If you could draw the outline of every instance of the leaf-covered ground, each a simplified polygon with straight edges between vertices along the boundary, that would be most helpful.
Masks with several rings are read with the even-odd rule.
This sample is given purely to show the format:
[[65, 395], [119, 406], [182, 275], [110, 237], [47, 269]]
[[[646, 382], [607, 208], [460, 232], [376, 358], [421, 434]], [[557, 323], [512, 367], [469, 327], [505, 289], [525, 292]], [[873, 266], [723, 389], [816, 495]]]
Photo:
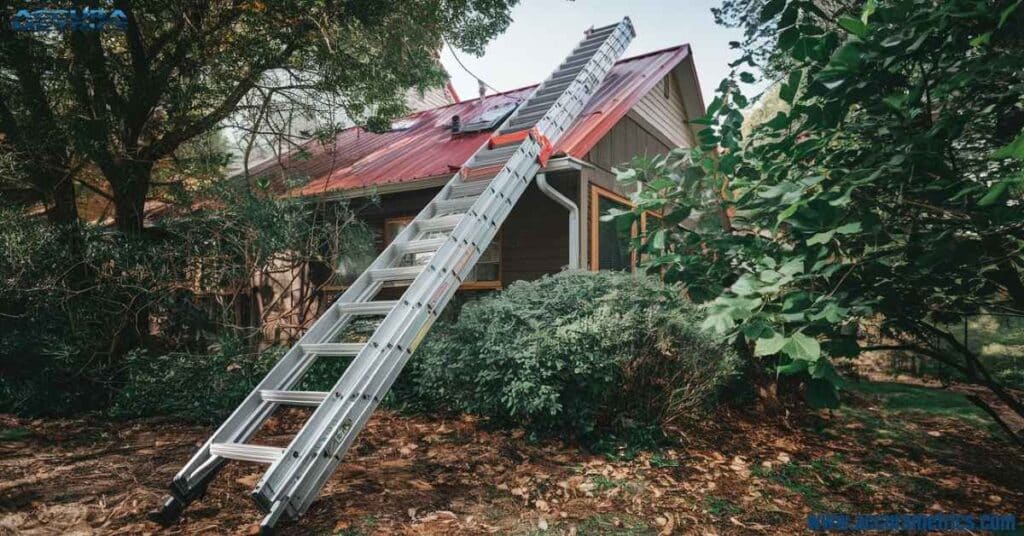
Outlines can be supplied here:
[[[925, 387], [874, 382], [855, 385], [850, 405], [838, 412], [786, 417], [785, 411], [723, 412], [702, 428], [678, 433], [676, 444], [635, 453], [628, 449], [599, 453], [559, 440], [533, 441], [520, 431], [492, 431], [471, 418], [431, 419], [384, 412], [376, 416], [322, 496], [301, 521], [282, 524], [282, 534], [517, 534], [526, 535], [791, 534], [803, 532], [808, 512], [981, 512], [1024, 513], [1024, 457], [958, 395]], [[247, 495], [260, 474], [256, 466], [232, 462], [202, 500], [192, 505], [178, 526], [164, 530], [146, 520], [145, 514], [157, 504], [168, 481], [210, 429], [154, 420], [115, 423], [75, 420], [20, 420], [0, 417], [0, 534], [254, 534], [259, 514]], [[290, 430], [283, 419], [263, 432], [263, 443], [281, 444]]]

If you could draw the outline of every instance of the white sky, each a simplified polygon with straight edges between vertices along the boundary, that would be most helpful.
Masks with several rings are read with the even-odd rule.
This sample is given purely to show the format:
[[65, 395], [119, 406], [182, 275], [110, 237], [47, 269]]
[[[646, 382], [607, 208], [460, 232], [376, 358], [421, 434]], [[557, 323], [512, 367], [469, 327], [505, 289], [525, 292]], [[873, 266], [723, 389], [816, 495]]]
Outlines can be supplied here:
[[[740, 40], [741, 32], [715, 25], [710, 8], [719, 4], [719, 0], [637, 0], [628, 2], [619, 0], [523, 0], [512, 12], [513, 21], [506, 32], [493, 40], [480, 58], [458, 51], [459, 57], [469, 70], [497, 89], [503, 91], [536, 83], [547, 77], [582, 38], [584, 30], [613, 23], [628, 15], [633, 22], [637, 35], [625, 53], [627, 57], [684, 43], [690, 43], [705, 102], [710, 102], [718, 83], [729, 73], [728, 63], [738, 57], [738, 52], [727, 47], [729, 41]], [[458, 65], [446, 47], [442, 53], [442, 63], [449, 73], [460, 98], [468, 99], [478, 97], [477, 81]]]

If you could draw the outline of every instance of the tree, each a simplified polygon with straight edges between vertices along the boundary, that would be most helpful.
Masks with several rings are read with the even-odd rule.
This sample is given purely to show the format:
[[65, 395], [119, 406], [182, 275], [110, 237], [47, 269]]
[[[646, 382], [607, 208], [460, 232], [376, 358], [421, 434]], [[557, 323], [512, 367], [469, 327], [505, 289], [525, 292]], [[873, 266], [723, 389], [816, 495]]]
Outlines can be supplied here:
[[[834, 406], [840, 380], [830, 361], [868, 349], [856, 335], [858, 320], [877, 320], [887, 342], [876, 348], [907, 350], [941, 362], [988, 388], [1008, 407], [1024, 416], [1024, 402], [993, 380], [977, 357], [944, 327], [963, 316], [984, 310], [1024, 313], [1024, 57], [1024, 14], [1019, 1], [952, 0], [938, 4], [921, 0], [866, 1], [862, 9], [825, 11], [815, 1], [771, 0], [760, 11], [759, 22], [772, 28], [769, 54], [775, 65], [785, 66], [778, 95], [788, 105], [743, 138], [741, 110], [750, 106], [732, 79], [723, 82], [704, 119], [699, 147], [636, 163], [619, 174], [622, 180], [643, 182], [634, 211], [616, 216], [629, 226], [646, 210], [674, 209], [665, 219], [648, 218], [648, 233], [636, 241], [648, 268], [689, 284], [693, 296], [707, 301], [709, 316], [705, 327], [748, 343], [755, 355], [773, 359], [779, 372], [801, 375], [809, 402]], [[677, 224], [695, 213], [716, 214], [720, 211], [732, 216], [728, 227], [706, 223], [687, 231]]]
[[[326, 94], [338, 95], [348, 115], [376, 129], [403, 110], [405, 90], [442, 84], [444, 74], [435, 58], [443, 38], [466, 50], [479, 52], [488, 40], [507, 26], [512, 0], [471, 0], [415, 2], [290, 0], [285, 2], [213, 1], [173, 2], [156, 0], [139, 2], [115, 1], [112, 6], [126, 15], [126, 31], [17, 32], [6, 26], [0, 33], [0, 133], [13, 152], [24, 159], [22, 168], [43, 199], [60, 206], [58, 221], [74, 219], [64, 197], [72, 183], [67, 176], [86, 163], [99, 169], [107, 183], [115, 205], [117, 228], [128, 234], [141, 234], [145, 201], [151, 188], [154, 164], [174, 154], [182, 144], [210, 130], [235, 110], [240, 100], [254, 90], [274, 91], [297, 85]], [[11, 7], [33, 9], [30, 2], [17, 2]], [[267, 76], [272, 72], [290, 76]]]

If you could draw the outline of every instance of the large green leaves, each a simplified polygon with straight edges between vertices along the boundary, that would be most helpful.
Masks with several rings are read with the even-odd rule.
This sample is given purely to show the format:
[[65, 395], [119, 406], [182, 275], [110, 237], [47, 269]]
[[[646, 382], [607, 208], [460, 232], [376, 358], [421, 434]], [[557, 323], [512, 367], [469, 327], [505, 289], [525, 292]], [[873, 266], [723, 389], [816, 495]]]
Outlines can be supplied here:
[[[747, 102], [735, 81], [724, 81], [701, 124], [701, 147], [669, 158], [670, 173], [640, 166], [640, 200], [706, 215], [701, 224], [678, 230], [679, 218], [653, 222], [669, 226], [664, 234], [652, 229], [637, 244], [648, 268], [692, 286], [694, 296], [706, 303], [705, 329], [747, 342], [756, 356], [771, 356], [779, 373], [804, 376], [806, 399], [823, 408], [835, 404], [838, 376], [828, 360], [855, 355], [859, 350], [853, 326], [864, 317], [874, 318], [903, 337], [935, 317], [1011, 301], [1024, 308], [1024, 296], [1009, 296], [996, 290], [1022, 287], [1024, 235], [1024, 139], [1019, 88], [1024, 87], [1024, 51], [1016, 33], [1024, 20], [1013, 0], [924, 3], [913, 0], [869, 1], [825, 14], [814, 2], [768, 0], [750, 30], [752, 48], [766, 35], [769, 45], [745, 50], [741, 64], [765, 58], [779, 84], [776, 98], [767, 93], [762, 110], [738, 111]], [[685, 188], [666, 186], [657, 177], [677, 177], [686, 166], [700, 172]], [[731, 215], [727, 230], [720, 226], [723, 211]]]

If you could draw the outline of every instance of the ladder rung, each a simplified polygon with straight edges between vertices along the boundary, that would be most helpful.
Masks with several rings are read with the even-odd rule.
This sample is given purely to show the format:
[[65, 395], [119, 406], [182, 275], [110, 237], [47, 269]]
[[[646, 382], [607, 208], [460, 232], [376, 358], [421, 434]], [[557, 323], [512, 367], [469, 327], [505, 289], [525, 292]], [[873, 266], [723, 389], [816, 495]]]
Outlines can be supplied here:
[[597, 43], [605, 41], [612, 32], [595, 32], [590, 34], [587, 38], [582, 41], [578, 47], [588, 46]]
[[443, 237], [429, 239], [413, 240], [396, 244], [400, 255], [434, 252], [443, 245], [447, 238]]
[[456, 212], [466, 212], [473, 204], [476, 201], [477, 197], [460, 197], [449, 199], [434, 201], [435, 214], [440, 214]]
[[277, 390], [260, 390], [262, 401], [299, 406], [318, 406], [327, 397], [329, 393], [316, 391], [299, 391]]
[[462, 215], [448, 215], [435, 218], [420, 220], [416, 220], [417, 229], [419, 233], [441, 232], [453, 230], [462, 218]]
[[355, 356], [365, 347], [365, 343], [319, 343], [317, 344], [303, 344], [302, 348], [304, 352], [321, 356], [350, 357]]
[[476, 180], [451, 185], [451, 197], [476, 196], [482, 194], [490, 184], [490, 180]]
[[548, 111], [549, 107], [545, 106], [529, 113], [521, 115], [516, 118], [516, 123], [527, 122], [531, 123], [535, 122], [541, 118]]
[[506, 163], [519, 147], [519, 143], [513, 143], [515, 144], [495, 148], [480, 152], [473, 159], [469, 165], [472, 167], [480, 167]]
[[593, 52], [587, 52], [577, 55], [571, 56], [564, 61], [559, 68], [559, 70], [567, 70], [574, 69], [581, 66], [594, 58], [596, 54]]
[[282, 457], [286, 449], [277, 447], [256, 445], [250, 445], [238, 443], [212, 443], [210, 446], [210, 454], [229, 459], [252, 462], [272, 464]]
[[388, 268], [370, 270], [370, 278], [377, 281], [395, 281], [412, 280], [416, 278], [423, 269], [422, 265], [413, 266]]
[[600, 48], [606, 40], [599, 40], [583, 45], [577, 46], [577, 48], [573, 50], [572, 55], [576, 55], [586, 53], [592, 53]]
[[389, 313], [398, 302], [392, 300], [388, 301], [378, 301], [347, 303], [339, 303], [335, 305], [341, 314], [346, 315], [385, 315]]

